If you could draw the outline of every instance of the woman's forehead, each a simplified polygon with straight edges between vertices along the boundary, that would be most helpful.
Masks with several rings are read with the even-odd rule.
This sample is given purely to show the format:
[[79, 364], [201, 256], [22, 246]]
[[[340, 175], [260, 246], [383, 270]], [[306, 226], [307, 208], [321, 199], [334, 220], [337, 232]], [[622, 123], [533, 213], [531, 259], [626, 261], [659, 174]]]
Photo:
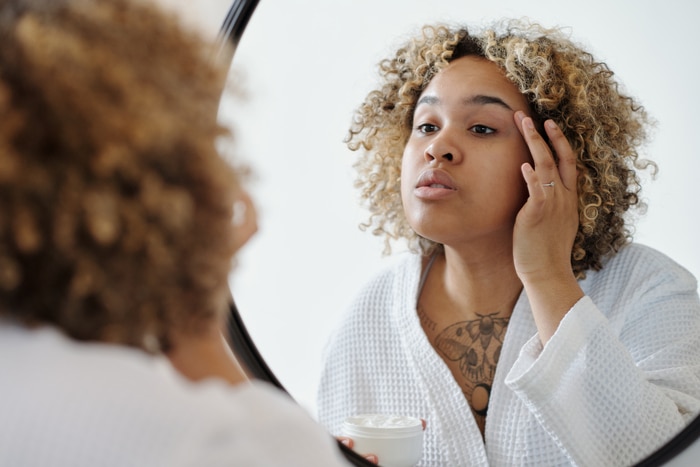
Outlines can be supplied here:
[[448, 100], [455, 101], [465, 104], [498, 104], [511, 110], [515, 110], [527, 107], [527, 101], [525, 97], [514, 84], [505, 75], [500, 67], [486, 59], [475, 56], [465, 56], [454, 60], [436, 74], [428, 84], [417, 101], [417, 106], [423, 103], [438, 104]]

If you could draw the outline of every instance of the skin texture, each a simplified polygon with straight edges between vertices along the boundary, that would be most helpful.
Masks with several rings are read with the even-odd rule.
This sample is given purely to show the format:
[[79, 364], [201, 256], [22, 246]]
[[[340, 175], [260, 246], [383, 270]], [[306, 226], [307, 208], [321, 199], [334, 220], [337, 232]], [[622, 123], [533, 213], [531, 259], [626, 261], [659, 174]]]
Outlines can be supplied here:
[[[524, 97], [495, 64], [478, 57], [468, 56], [454, 60], [431, 81], [418, 100], [413, 119], [413, 129], [404, 150], [402, 169], [402, 198], [407, 220], [417, 233], [444, 246], [444, 253], [438, 256], [431, 268], [418, 302], [418, 313], [426, 335], [447, 364], [471, 405], [478, 424], [483, 433], [489, 396], [502, 341], [513, 306], [523, 287], [530, 299], [541, 342], [546, 343], [567, 311], [583, 294], [574, 276], [569, 258], [577, 227], [576, 182], [575, 158], [571, 147], [555, 125], [545, 124], [547, 134], [560, 160], [559, 167], [555, 164], [552, 152], [535, 128]], [[554, 187], [542, 186], [554, 180]]]
[[214, 322], [208, 329], [195, 335], [183, 333], [178, 333], [174, 338], [177, 345], [168, 353], [168, 357], [173, 365], [179, 372], [192, 381], [198, 381], [210, 378], [222, 379], [231, 384], [236, 385], [247, 381], [248, 377], [244, 368], [236, 359], [222, 334], [223, 323]]
[[[584, 295], [577, 283], [590, 270], [601, 270], [605, 261], [632, 240], [627, 211], [641, 207], [639, 171], [656, 165], [640, 157], [651, 122], [642, 106], [626, 93], [609, 67], [573, 41], [567, 31], [546, 28], [526, 21], [504, 20], [479, 30], [443, 24], [425, 25], [378, 64], [378, 82], [355, 112], [346, 140], [349, 148], [357, 152], [355, 184], [370, 215], [360, 227], [384, 238], [386, 255], [395, 239], [406, 243], [411, 250], [424, 256], [423, 273], [430, 267], [415, 309], [427, 338], [446, 363], [471, 406], [483, 434], [491, 384], [513, 308], [522, 291], [526, 292], [542, 344], [546, 344], [569, 309]], [[501, 112], [501, 118], [492, 122], [470, 120], [466, 107], [458, 105], [465, 97], [493, 93], [509, 106], [491, 103], [482, 106], [482, 112]], [[419, 186], [422, 172], [434, 168], [433, 181], [451, 188], [430, 190]], [[425, 109], [432, 109], [439, 118], [422, 127]], [[440, 92], [442, 107], [424, 97]]]
[[541, 343], [546, 344], [569, 309], [584, 295], [576, 281], [585, 278], [587, 270], [600, 270], [605, 258], [613, 255], [631, 239], [624, 214], [640, 204], [638, 170], [655, 165], [639, 156], [650, 123], [642, 106], [623, 92], [612, 71], [562, 32], [521, 21], [503, 21], [477, 32], [441, 24], [427, 25], [379, 64], [379, 82], [356, 111], [346, 139], [349, 149], [359, 151], [356, 184], [371, 215], [360, 227], [385, 238], [385, 253], [390, 253], [392, 240], [401, 239], [424, 258], [423, 269], [430, 267], [415, 309], [427, 337], [452, 372], [469, 403], [483, 433], [493, 377], [512, 310], [523, 290], [530, 302]]
[[[513, 244], [513, 252], [516, 271], [523, 284], [532, 308], [540, 339], [544, 345], [555, 331], [567, 311], [584, 295], [570, 266], [569, 257], [578, 225], [576, 182], [577, 178], [575, 153], [553, 120], [546, 121], [544, 126], [553, 148], [559, 159], [558, 166], [554, 161], [551, 151], [535, 128], [532, 120], [521, 113], [516, 113], [515, 117], [533, 155], [535, 167], [525, 164], [521, 167], [528, 186], [529, 198], [516, 220]], [[553, 187], [543, 186], [546, 180], [555, 182]]]
[[[491, 62], [475, 57], [464, 57], [454, 61], [431, 81], [419, 100], [414, 115], [413, 129], [404, 150], [401, 182], [402, 198], [407, 219], [416, 232], [425, 237], [458, 249], [510, 243], [515, 216], [525, 200], [526, 192], [520, 165], [530, 160], [529, 151], [513, 119], [514, 110], [527, 110], [527, 101]], [[451, 186], [446, 189], [436, 189], [423, 186], [420, 178], [431, 174], [449, 176]], [[500, 101], [501, 103], [478, 102], [479, 96]]]
[[451, 62], [463, 56], [479, 56], [497, 65], [528, 102], [528, 115], [532, 116], [541, 135], [545, 136], [544, 122], [551, 119], [558, 125], [576, 154], [578, 227], [570, 256], [572, 268], [578, 280], [584, 278], [587, 270], [600, 270], [605, 258], [613, 255], [632, 238], [626, 214], [631, 207], [645, 208], [639, 199], [640, 187], [638, 170], [656, 166], [640, 156], [651, 123], [643, 107], [633, 98], [626, 95], [613, 72], [570, 38], [566, 31], [544, 28], [536, 24], [512, 20], [497, 23], [477, 31], [437, 24], [425, 26], [379, 64], [379, 82], [356, 111], [346, 139], [349, 149], [361, 151], [355, 165], [357, 171], [356, 186], [370, 214], [361, 227], [385, 238], [385, 253], [389, 253], [394, 239], [405, 241], [412, 250], [428, 255], [443, 246], [415, 232], [405, 217], [400, 190], [403, 149], [413, 129], [412, 118], [419, 98], [435, 76]]

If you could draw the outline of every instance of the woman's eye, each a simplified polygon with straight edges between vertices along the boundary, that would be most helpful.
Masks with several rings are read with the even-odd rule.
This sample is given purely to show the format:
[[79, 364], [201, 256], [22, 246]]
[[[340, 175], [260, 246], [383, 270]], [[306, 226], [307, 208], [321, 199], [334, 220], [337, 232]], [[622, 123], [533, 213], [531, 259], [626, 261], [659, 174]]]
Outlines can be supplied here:
[[438, 130], [438, 128], [436, 125], [425, 123], [426, 124], [421, 124], [417, 126], [417, 130], [421, 133], [427, 134], [432, 133]]
[[491, 134], [495, 132], [495, 129], [489, 127], [484, 125], [474, 125], [474, 126], [470, 128], [470, 131], [477, 134]]

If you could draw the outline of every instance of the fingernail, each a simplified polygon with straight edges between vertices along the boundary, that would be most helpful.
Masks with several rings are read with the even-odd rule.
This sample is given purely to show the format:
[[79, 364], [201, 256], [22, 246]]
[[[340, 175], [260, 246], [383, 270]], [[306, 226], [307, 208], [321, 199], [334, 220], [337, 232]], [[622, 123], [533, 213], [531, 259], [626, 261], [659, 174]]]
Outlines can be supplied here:
[[532, 119], [530, 118], [524, 118], [522, 121], [524, 127], [530, 130], [534, 129], [534, 125]]
[[378, 459], [376, 455], [369, 455], [364, 458], [367, 460], [375, 464], [378, 464]]
[[352, 447], [350, 445], [350, 440], [345, 438], [346, 439], [340, 439], [340, 442], [344, 445], [348, 447]]
[[552, 120], [547, 120], [545, 123], [545, 124], [549, 129], [554, 130], [558, 129], [558, 125]]

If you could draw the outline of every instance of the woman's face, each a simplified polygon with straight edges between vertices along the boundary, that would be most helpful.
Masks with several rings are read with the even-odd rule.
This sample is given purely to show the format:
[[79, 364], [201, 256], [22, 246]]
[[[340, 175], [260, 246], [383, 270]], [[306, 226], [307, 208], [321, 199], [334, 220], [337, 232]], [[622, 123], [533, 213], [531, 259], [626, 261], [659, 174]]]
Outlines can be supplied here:
[[526, 99], [496, 65], [483, 58], [468, 56], [456, 59], [435, 76], [420, 96], [414, 113], [413, 126], [403, 154], [401, 181], [401, 191], [405, 214], [411, 227], [422, 236], [447, 246], [457, 246], [461, 243], [484, 239], [493, 240], [499, 238], [510, 241], [516, 215], [527, 198], [527, 190], [520, 169], [522, 164], [531, 160], [529, 150], [514, 121], [514, 111], [521, 110], [530, 115]]

